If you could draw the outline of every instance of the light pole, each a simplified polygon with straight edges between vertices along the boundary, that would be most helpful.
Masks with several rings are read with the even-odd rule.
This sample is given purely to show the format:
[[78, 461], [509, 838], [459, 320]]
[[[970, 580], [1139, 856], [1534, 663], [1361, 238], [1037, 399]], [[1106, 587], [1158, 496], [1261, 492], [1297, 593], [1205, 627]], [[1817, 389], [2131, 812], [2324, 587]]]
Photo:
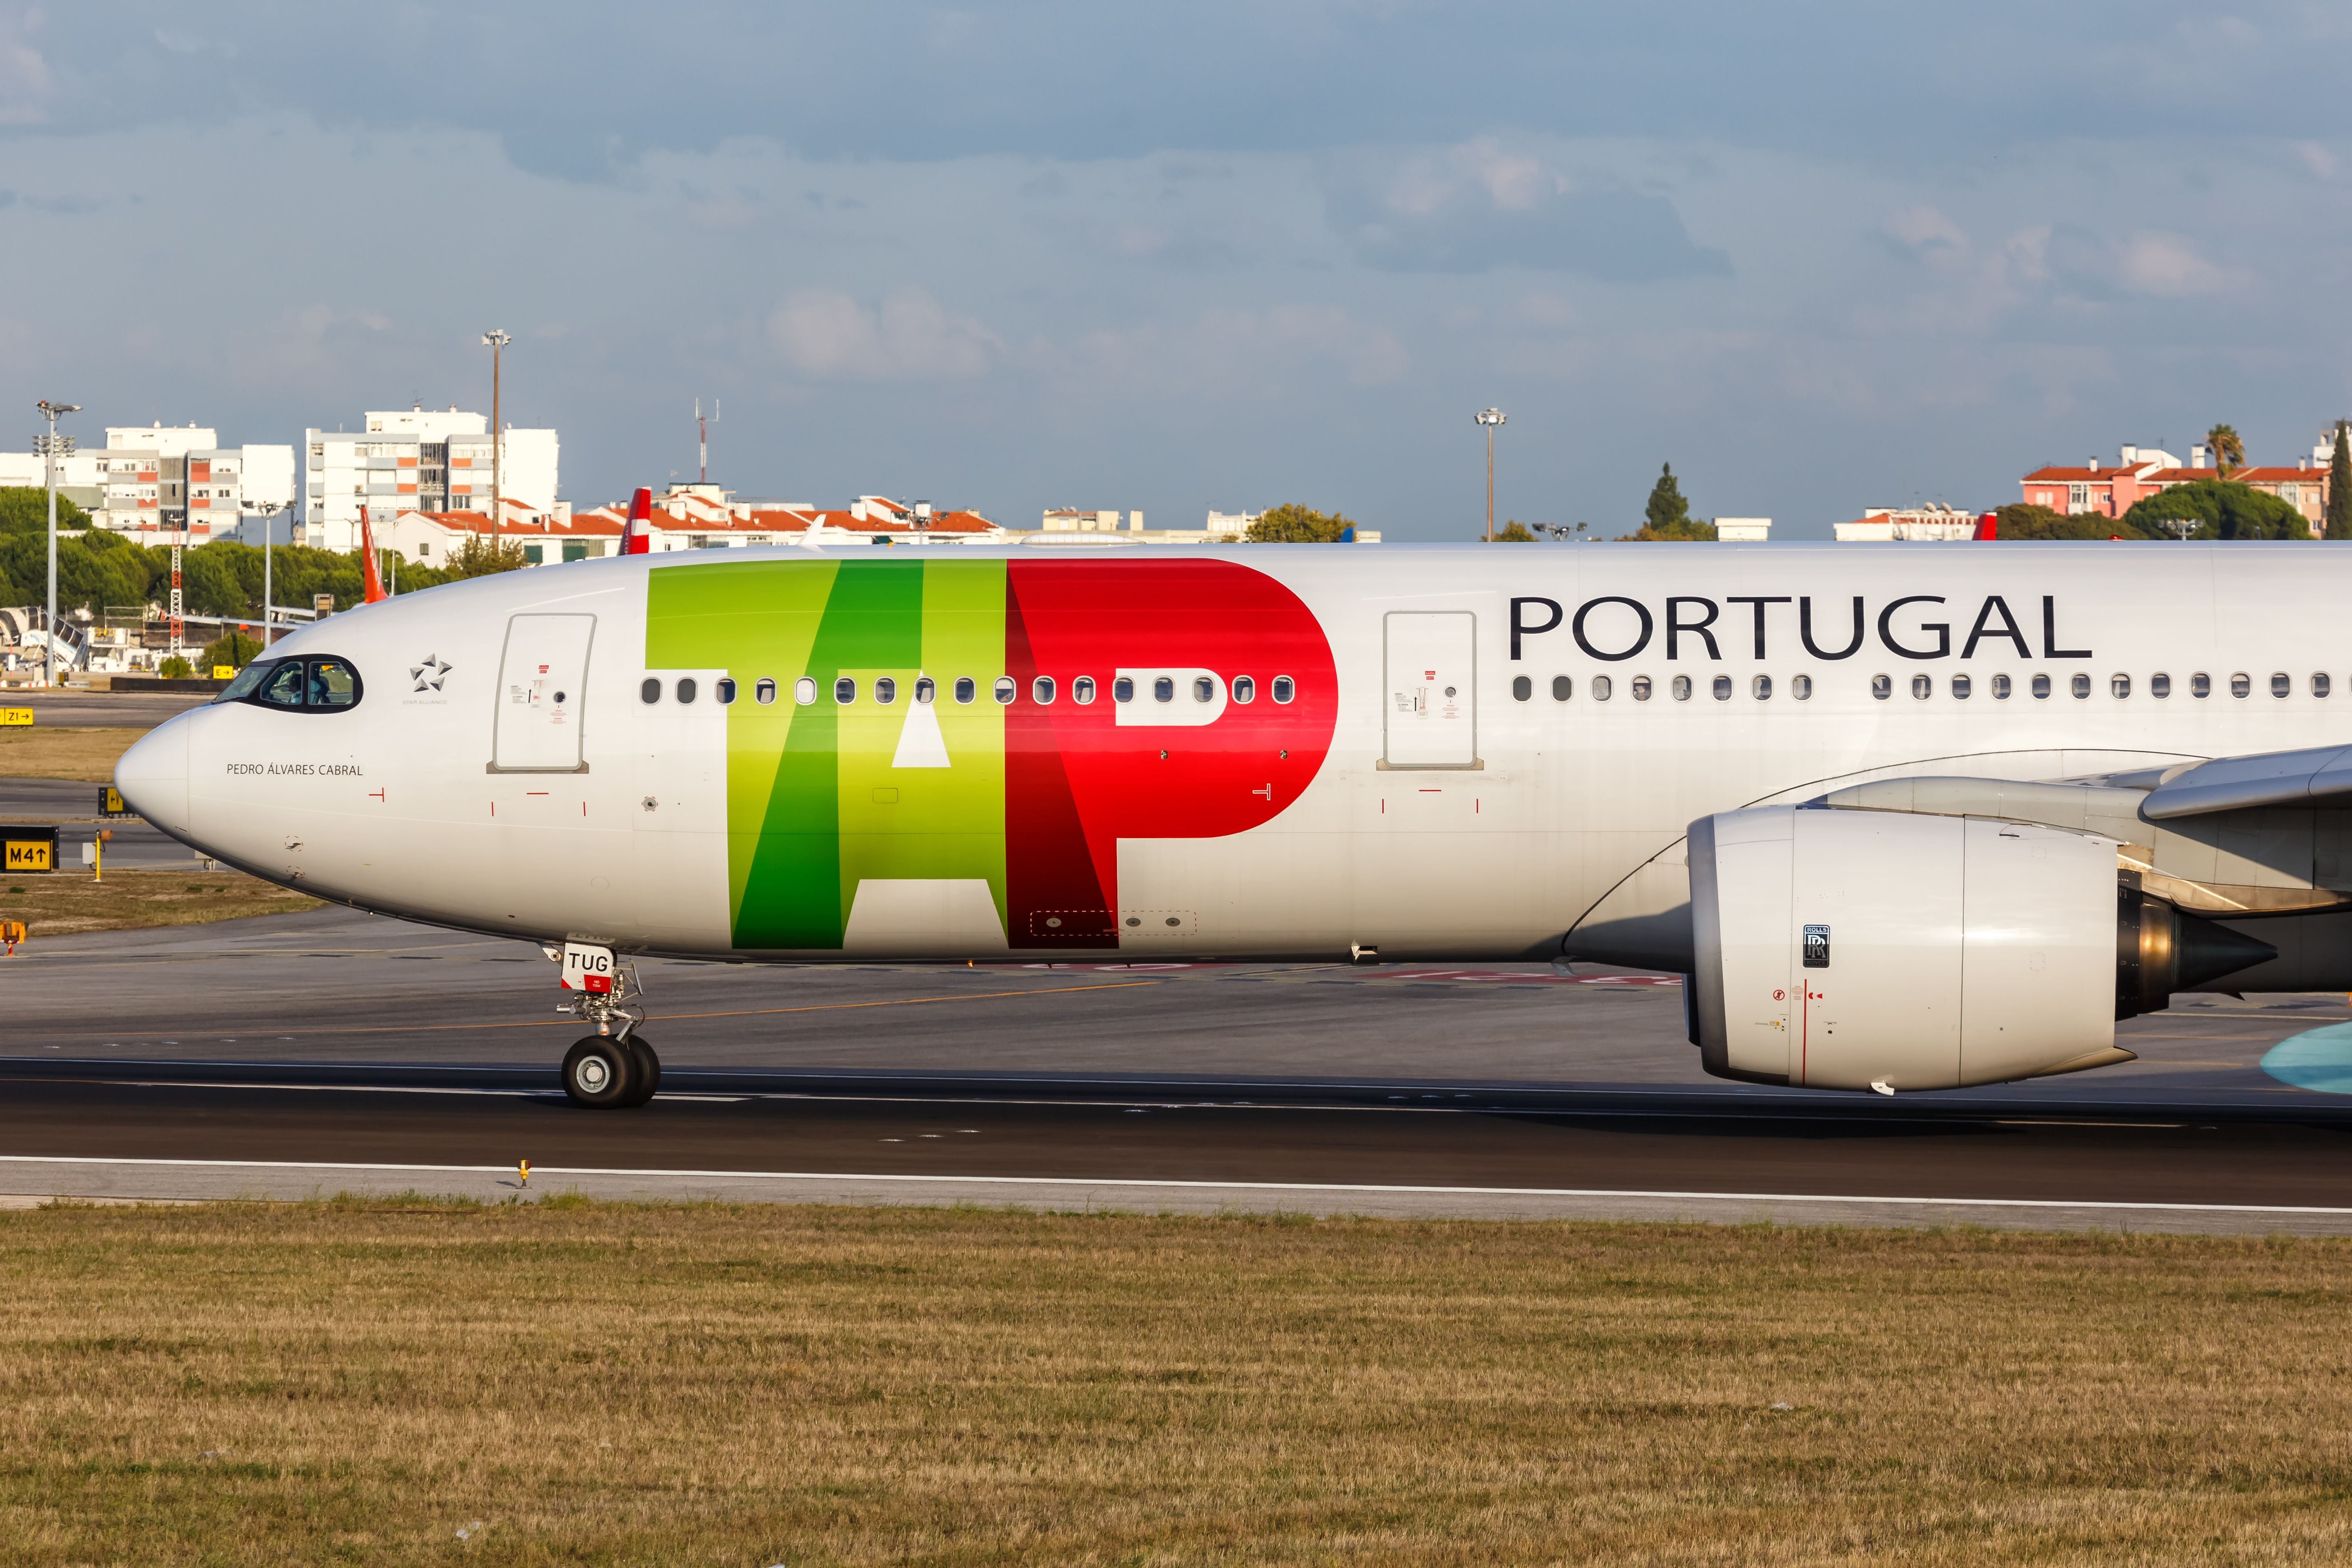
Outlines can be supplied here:
[[1485, 428], [1486, 437], [1486, 542], [1492, 542], [1494, 539], [1493, 519], [1494, 504], [1493, 458], [1495, 430], [1507, 422], [1507, 416], [1498, 408], [1490, 406], [1479, 412], [1475, 417], [1477, 424]]
[[289, 517], [290, 543], [290, 520], [296, 502], [291, 499], [282, 506], [265, 514], [264, 655], [274, 640], [274, 609], [272, 567], [272, 553], [275, 519], [281, 513]]
[[500, 406], [500, 384], [502, 348], [512, 341], [509, 332], [495, 329], [482, 335], [481, 343], [493, 348], [493, 412], [491, 425], [493, 439], [492, 503], [490, 523], [491, 544], [495, 547], [501, 517], [503, 438]]
[[45, 685], [53, 689], [56, 684], [56, 648], [58, 608], [57, 525], [58, 464], [62, 457], [69, 455], [74, 445], [71, 437], [60, 438], [56, 429], [59, 416], [79, 410], [79, 406], [42, 400], [36, 405], [47, 423], [48, 432], [40, 441], [45, 462], [47, 500], [47, 623], [45, 628]]

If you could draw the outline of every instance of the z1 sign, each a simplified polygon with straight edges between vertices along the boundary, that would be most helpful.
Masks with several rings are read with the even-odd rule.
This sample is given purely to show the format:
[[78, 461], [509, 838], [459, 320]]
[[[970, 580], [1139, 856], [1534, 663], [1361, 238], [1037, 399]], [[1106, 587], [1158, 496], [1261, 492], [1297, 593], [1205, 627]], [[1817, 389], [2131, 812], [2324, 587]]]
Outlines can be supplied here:
[[567, 942], [562, 953], [561, 984], [563, 989], [597, 994], [611, 994], [614, 987], [615, 963], [614, 955], [610, 948]]

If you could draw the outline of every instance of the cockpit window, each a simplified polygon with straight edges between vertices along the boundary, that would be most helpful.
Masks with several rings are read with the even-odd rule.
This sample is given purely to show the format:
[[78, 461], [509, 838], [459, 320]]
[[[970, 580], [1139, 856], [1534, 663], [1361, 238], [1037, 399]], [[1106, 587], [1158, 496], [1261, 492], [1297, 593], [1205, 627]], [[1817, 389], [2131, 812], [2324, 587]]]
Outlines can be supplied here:
[[356, 669], [345, 659], [330, 657], [258, 661], [246, 667], [215, 700], [215, 704], [239, 702], [281, 710], [332, 711], [351, 709], [360, 701], [363, 688]]

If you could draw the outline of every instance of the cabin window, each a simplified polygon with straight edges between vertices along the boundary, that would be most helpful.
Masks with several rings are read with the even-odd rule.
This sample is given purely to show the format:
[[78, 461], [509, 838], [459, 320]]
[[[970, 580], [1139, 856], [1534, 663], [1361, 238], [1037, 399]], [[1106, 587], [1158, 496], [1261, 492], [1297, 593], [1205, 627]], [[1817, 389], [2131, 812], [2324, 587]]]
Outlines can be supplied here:
[[1255, 679], [1246, 675], [1234, 678], [1231, 684], [1230, 692], [1232, 700], [1238, 704], [1245, 705], [1254, 701], [1255, 695]]
[[2087, 699], [2091, 693], [2092, 681], [2089, 676], [2083, 674], [2077, 674], [2071, 678], [2070, 685], [2072, 695], [2078, 700]]
[[2252, 685], [2250, 676], [2243, 672], [2232, 673], [2230, 679], [2230, 687], [2231, 697], [2243, 700], [2251, 694]]
[[834, 698], [837, 704], [845, 705], [854, 704], [856, 695], [856, 682], [854, 678], [838, 677], [834, 685]]
[[1164, 703], [1172, 701], [1174, 695], [1174, 683], [1172, 678], [1161, 677], [1156, 679], [1153, 685], [1153, 697], [1156, 701]]
[[738, 693], [737, 682], [730, 678], [721, 678], [714, 683], [714, 697], [720, 705], [731, 705], [736, 700]]
[[1559, 701], [1566, 701], [1571, 699], [1573, 689], [1571, 678], [1563, 675], [1554, 677], [1551, 682], [1551, 693], [1554, 700]]
[[1083, 705], [1091, 704], [1095, 700], [1097, 693], [1096, 682], [1092, 677], [1079, 677], [1073, 680], [1071, 693], [1074, 702]]
[[1193, 697], [1196, 701], [1205, 703], [1214, 700], [1216, 693], [1216, 682], [1212, 677], [1199, 677], [1193, 680]]
[[1916, 699], [1927, 699], [1932, 695], [1933, 685], [1932, 678], [1923, 674], [1911, 677], [1910, 685], [1911, 695]]
[[2210, 696], [2211, 689], [2211, 681], [2209, 675], [2200, 672], [2191, 675], [2189, 685], [2190, 692], [2193, 698], [2203, 699]]
[[874, 700], [879, 706], [894, 704], [897, 693], [897, 684], [894, 678], [881, 677], [875, 680], [873, 686]]
[[929, 677], [919, 677], [915, 683], [913, 695], [915, 702], [924, 705], [934, 704], [936, 694], [936, 682]]
[[2032, 678], [2031, 686], [2032, 695], [2038, 700], [2050, 698], [2052, 692], [2052, 679], [2047, 674], [2038, 673]]
[[2132, 688], [2131, 678], [2126, 674], [2118, 673], [2111, 676], [2111, 695], [2117, 699], [2126, 699], [2130, 696]]
[[1286, 675], [1277, 675], [1272, 682], [1272, 698], [1278, 704], [1287, 704], [1294, 700], [1296, 694], [1296, 685], [1293, 678]]
[[[1671, 683], [1671, 693], [1676, 700], [1688, 700], [1694, 689], [1689, 677], [1677, 675]], [[1646, 692], [1636, 690], [1637, 697], [1646, 696]]]
[[1010, 705], [1017, 696], [1017, 683], [1009, 676], [996, 678], [992, 693], [995, 701], [1001, 705]]
[[1597, 701], [1606, 701], [1611, 699], [1612, 692], [1612, 683], [1611, 676], [1600, 675], [1591, 679], [1590, 689], [1592, 699]]
[[1050, 705], [1055, 700], [1055, 683], [1052, 678], [1039, 676], [1033, 679], [1033, 699], [1038, 705]]
[[1511, 687], [1512, 695], [1515, 700], [1524, 702], [1530, 700], [1533, 694], [1533, 682], [1530, 677], [1523, 675], [1514, 677]]
[[2324, 699], [2330, 695], [2331, 685], [2330, 677], [2325, 673], [2314, 673], [2310, 679], [2311, 695], [2315, 698]]
[[1135, 694], [1134, 681], [1131, 678], [1121, 676], [1115, 679], [1113, 688], [1113, 695], [1116, 702], [1124, 703], [1132, 701]]
[[1733, 682], [1728, 676], [1716, 676], [1712, 683], [1712, 695], [1717, 700], [1728, 700], [1733, 694]]
[[1890, 699], [1893, 688], [1891, 678], [1885, 674], [1875, 674], [1871, 679], [1871, 693], [1874, 699], [1883, 700]]
[[675, 691], [677, 700], [682, 704], [689, 704], [695, 701], [698, 694], [698, 685], [694, 678], [679, 678], [676, 683]]
[[[1651, 679], [1644, 674], [1633, 678], [1630, 689], [1633, 696], [1636, 701], [1648, 701], [1653, 694], [1653, 684]], [[1682, 678], [1685, 681], [1686, 689], [1686, 678]]]
[[1759, 674], [1751, 679], [1751, 696], [1757, 700], [1769, 700], [1772, 695], [1772, 679], [1768, 675]]
[[2158, 673], [2150, 677], [2149, 692], [2152, 697], [2158, 699], [2168, 698], [2171, 689], [2170, 677], [2166, 673]]
[[955, 700], [960, 704], [968, 704], [973, 701], [976, 696], [976, 684], [972, 678], [958, 678], [954, 684], [953, 691]]
[[656, 704], [661, 700], [662, 682], [656, 678], [646, 678], [641, 684], [641, 700], [646, 704]]
[[1808, 675], [1801, 674], [1792, 678], [1790, 685], [1790, 694], [1796, 700], [1808, 700], [1812, 693], [1812, 679]]
[[2284, 699], [2291, 695], [2292, 686], [2291, 678], [2284, 672], [2276, 672], [2270, 679], [2270, 689], [2273, 699]]
[[2011, 677], [2005, 674], [1999, 674], [1991, 678], [1990, 691], [1993, 698], [1998, 700], [2005, 700], [2012, 695], [2012, 684]]
[[1950, 695], [1957, 700], [1968, 700], [1972, 694], [1972, 680], [1970, 676], [1965, 673], [1954, 675], [1950, 682]]
[[761, 705], [772, 704], [777, 697], [777, 683], [772, 679], [763, 678], [756, 682], [754, 689], [755, 700]]
[[813, 705], [817, 700], [818, 689], [816, 681], [812, 678], [803, 676], [796, 680], [794, 686], [794, 694], [796, 704], [803, 706]]

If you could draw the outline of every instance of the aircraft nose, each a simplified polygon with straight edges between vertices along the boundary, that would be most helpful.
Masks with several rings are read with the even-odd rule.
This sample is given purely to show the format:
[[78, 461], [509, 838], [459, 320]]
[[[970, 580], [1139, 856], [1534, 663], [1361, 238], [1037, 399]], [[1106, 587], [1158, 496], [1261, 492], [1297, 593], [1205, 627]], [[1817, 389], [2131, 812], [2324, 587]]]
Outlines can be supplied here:
[[188, 831], [188, 734], [193, 714], [183, 714], [165, 722], [134, 742], [117, 763], [113, 784], [130, 807], [150, 822], [181, 835]]

